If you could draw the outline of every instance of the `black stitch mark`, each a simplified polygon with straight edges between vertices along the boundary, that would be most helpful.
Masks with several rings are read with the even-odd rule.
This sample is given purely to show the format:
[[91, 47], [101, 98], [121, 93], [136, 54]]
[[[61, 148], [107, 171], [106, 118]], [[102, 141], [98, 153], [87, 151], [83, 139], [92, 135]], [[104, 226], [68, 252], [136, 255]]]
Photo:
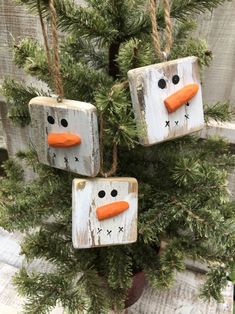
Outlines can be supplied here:
[[75, 157], [75, 162], [79, 162], [79, 161], [78, 157]]
[[165, 127], [170, 127], [170, 121], [166, 121], [166, 123]]
[[119, 227], [119, 232], [124, 232], [124, 229], [123, 231], [124, 227]]
[[190, 105], [188, 101], [186, 104], [186, 106], [189, 106]]
[[100, 228], [98, 228], [97, 234], [101, 233], [102, 229]]
[[54, 152], [53, 154], [53, 158], [56, 158], [56, 154]]
[[180, 121], [175, 121], [176, 126], [178, 126], [179, 122]]
[[187, 113], [185, 116], [186, 119], [189, 119], [189, 115]]
[[107, 235], [111, 236], [111, 234], [112, 230], [107, 230]]
[[68, 158], [64, 157], [64, 161], [67, 165], [68, 161]]

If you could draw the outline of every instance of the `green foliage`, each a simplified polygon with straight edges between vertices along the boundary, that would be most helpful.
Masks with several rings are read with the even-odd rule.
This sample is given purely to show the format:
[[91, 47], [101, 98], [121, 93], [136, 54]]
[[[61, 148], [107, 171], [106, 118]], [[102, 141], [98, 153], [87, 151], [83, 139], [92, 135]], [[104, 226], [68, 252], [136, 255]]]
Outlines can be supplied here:
[[212, 59], [212, 56], [208, 49], [206, 42], [204, 40], [191, 38], [184, 43], [179, 42], [179, 44], [177, 43], [172, 50], [169, 58], [173, 60], [178, 58], [181, 57], [185, 57], [193, 55], [197, 57], [198, 57], [199, 63], [201, 67], [208, 66], [209, 66], [210, 63]]
[[[49, 273], [41, 273], [29, 272], [24, 268], [22, 268], [19, 273], [14, 279], [15, 284], [21, 287], [19, 291], [23, 296], [27, 296], [28, 300], [24, 307], [25, 309], [25, 313], [32, 314], [40, 313], [45, 314], [56, 306], [57, 302], [60, 301], [62, 306], [72, 313], [82, 313], [86, 308], [86, 297], [84, 291], [84, 283], [79, 279], [75, 281], [72, 277], [63, 274], [63, 272]], [[56, 289], [51, 289], [51, 287], [56, 287]], [[71, 285], [72, 287], [72, 294], [71, 291]]]
[[[234, 157], [225, 141], [216, 137], [204, 141], [194, 136], [189, 136], [152, 147], [140, 147], [137, 143], [137, 132], [128, 88], [126, 83], [127, 73], [130, 69], [158, 62], [151, 46], [150, 21], [145, 0], [87, 0], [88, 7], [80, 7], [71, 0], [55, 0], [59, 28], [66, 31], [66, 36], [61, 40], [60, 51], [61, 70], [64, 82], [65, 96], [69, 99], [76, 99], [93, 103], [104, 120], [105, 150], [108, 160], [113, 142], [118, 145], [118, 176], [135, 176], [139, 183], [138, 241], [131, 245], [83, 250], [75, 250], [72, 245], [71, 182], [76, 175], [40, 164], [34, 151], [17, 153], [17, 158], [34, 168], [38, 176], [31, 182], [24, 182], [22, 169], [15, 160], [9, 160], [5, 165], [6, 177], [0, 179], [0, 225], [10, 231], [17, 230], [26, 232], [21, 251], [29, 264], [36, 259], [44, 260], [51, 266], [48, 272], [23, 268], [16, 276], [15, 281], [22, 295], [27, 297], [25, 313], [47, 313], [59, 302], [68, 313], [107, 313], [109, 309], [122, 310], [134, 273], [144, 270], [151, 284], [157, 288], [169, 288], [174, 281], [175, 272], [184, 270], [184, 258], [198, 259], [210, 264], [211, 270], [202, 291], [203, 296], [221, 301], [221, 289], [226, 283], [226, 274], [235, 264], [235, 230], [234, 226], [235, 202], [231, 202], [227, 187], [227, 171], [235, 165]], [[195, 29], [194, 15], [214, 8], [224, 0], [172, 0], [172, 15], [174, 19], [174, 46], [170, 55], [170, 59], [193, 55], [197, 56], [202, 67], [209, 65], [212, 55], [204, 41], [191, 37], [190, 32]], [[43, 47], [34, 40], [27, 38], [14, 46], [14, 59], [17, 65], [27, 73], [43, 81], [53, 92], [53, 84]], [[35, 88], [7, 79], [2, 89], [9, 102], [10, 113], [14, 121], [23, 126], [29, 124], [28, 103], [31, 98], [45, 93]], [[230, 120], [232, 115], [228, 103], [217, 103], [206, 108], [206, 119], [212, 118], [218, 121]], [[31, 12], [38, 15], [37, 0], [17, 0], [18, 4], [25, 4]], [[164, 27], [163, 9], [160, 5], [158, 13], [159, 29], [162, 35]], [[43, 17], [49, 17], [48, 0], [40, 0]], [[165, 242], [167, 247], [159, 249]]]
[[150, 43], [142, 43], [142, 41], [138, 39], [130, 39], [130, 40], [126, 42], [120, 47], [118, 59], [117, 60], [120, 68], [120, 72], [125, 76], [126, 76], [128, 71], [131, 69], [152, 64], [153, 60], [154, 53]]
[[220, 5], [226, 1], [224, 0], [175, 0], [176, 1], [173, 1], [172, 9], [171, 7], [172, 12], [171, 14], [174, 18], [182, 20], [186, 18], [190, 15], [196, 14], [203, 13], [207, 10], [211, 11], [219, 5]]
[[132, 110], [132, 106], [125, 90], [121, 88], [117, 85], [114, 85], [111, 89], [106, 87], [96, 93], [95, 98], [96, 105], [98, 109], [102, 114], [104, 118], [105, 124], [105, 132], [108, 143], [114, 142], [121, 146], [126, 146], [129, 148], [133, 148], [136, 143], [135, 139], [137, 134], [136, 126]]
[[27, 86], [23, 83], [17, 82], [15, 80], [8, 78], [6, 78], [1, 86], [1, 90], [2, 94], [6, 97], [7, 103], [9, 107], [9, 118], [17, 125], [23, 127], [30, 123], [30, 117], [28, 108], [28, 104], [30, 100], [34, 97], [47, 94], [41, 90], [37, 89], [32, 86]]
[[223, 298], [218, 291], [220, 291], [226, 287], [227, 283], [227, 274], [225, 270], [222, 266], [216, 268], [211, 270], [208, 274], [208, 279], [207, 283], [203, 286], [202, 291], [201, 293], [204, 298], [206, 297], [208, 299], [212, 297], [217, 300], [221, 303], [224, 301]]
[[231, 121], [234, 113], [231, 110], [230, 103], [226, 102], [218, 102], [214, 104], [209, 106], [209, 105], [206, 106], [205, 111], [205, 121], [208, 122], [210, 118], [218, 122], [222, 122]]
[[21, 68], [27, 73], [35, 76], [39, 79], [48, 83], [49, 84], [51, 84], [51, 78], [49, 74], [48, 66], [45, 53], [44, 50], [41, 45], [39, 45], [37, 41], [33, 39], [29, 38], [24, 38], [18, 45], [14, 45], [13, 54], [14, 52], [14, 61], [16, 65], [20, 68]]

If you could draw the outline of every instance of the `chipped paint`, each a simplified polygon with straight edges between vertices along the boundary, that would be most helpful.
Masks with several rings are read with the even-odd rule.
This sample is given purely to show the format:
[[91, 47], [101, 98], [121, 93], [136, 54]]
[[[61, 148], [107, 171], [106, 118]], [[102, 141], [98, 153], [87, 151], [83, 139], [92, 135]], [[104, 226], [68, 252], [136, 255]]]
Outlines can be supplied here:
[[[148, 146], [166, 141], [192, 133], [203, 128], [204, 124], [204, 119], [201, 87], [200, 82], [198, 61], [196, 57], [189, 57], [148, 66], [132, 70], [128, 72], [129, 83], [136, 120], [137, 125], [144, 125], [144, 132], [141, 132], [138, 126], [139, 136], [139, 140], [142, 145]], [[198, 93], [189, 101], [189, 105], [182, 106], [175, 112], [169, 114], [164, 104], [164, 100], [170, 95], [187, 85], [187, 84], [196, 83], [200, 85]], [[166, 87], [161, 88], [157, 85], [162, 78], [166, 83]], [[173, 83], [172, 79], [174, 75], [178, 75], [180, 79], [178, 83]], [[189, 119], [185, 119], [185, 115], [189, 115]], [[169, 122], [166, 128], [166, 121], [170, 121]]]

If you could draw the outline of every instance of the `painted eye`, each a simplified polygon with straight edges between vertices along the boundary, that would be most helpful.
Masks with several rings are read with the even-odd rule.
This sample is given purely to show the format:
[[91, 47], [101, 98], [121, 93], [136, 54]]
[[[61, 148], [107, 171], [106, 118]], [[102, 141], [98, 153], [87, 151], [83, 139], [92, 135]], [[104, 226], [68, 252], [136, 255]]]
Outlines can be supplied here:
[[106, 194], [104, 190], [101, 190], [101, 192], [100, 190], [98, 194], [99, 198], [104, 198]]
[[66, 119], [62, 119], [61, 121], [61, 125], [64, 127], [67, 127], [68, 125], [68, 123]]
[[55, 123], [55, 121], [53, 117], [52, 116], [48, 116], [47, 119], [48, 123], [53, 124]]
[[158, 84], [159, 88], [163, 89], [166, 88], [166, 81], [164, 79], [160, 79], [158, 82]]
[[111, 191], [111, 195], [112, 197], [116, 197], [118, 194], [117, 189], [116, 191], [115, 189]]
[[179, 83], [180, 79], [178, 75], [174, 75], [172, 78], [172, 80], [173, 84], [177, 85]]

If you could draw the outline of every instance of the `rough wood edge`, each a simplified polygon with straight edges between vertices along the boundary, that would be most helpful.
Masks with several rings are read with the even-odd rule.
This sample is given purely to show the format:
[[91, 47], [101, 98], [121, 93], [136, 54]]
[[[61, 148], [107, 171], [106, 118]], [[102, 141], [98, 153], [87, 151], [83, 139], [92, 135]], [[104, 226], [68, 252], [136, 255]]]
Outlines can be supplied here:
[[132, 69], [127, 72], [129, 80], [133, 75], [135, 76], [140, 72], [144, 71], [142, 70], [154, 69], [158, 69], [164, 67], [165, 65], [169, 66], [173, 64], [178, 63], [176, 64], [182, 63], [186, 61], [191, 60], [194, 62], [198, 61], [198, 57], [192, 56], [188, 56], [190, 57], [181, 58], [173, 60], [163, 62], [155, 64], [153, 64], [146, 66], [141, 67], [133, 69]]
[[235, 122], [217, 122], [214, 120], [210, 120], [206, 125], [202, 131], [200, 133], [200, 137], [204, 139], [205, 139], [211, 136], [219, 136], [224, 138], [230, 142], [231, 144], [235, 144]]

